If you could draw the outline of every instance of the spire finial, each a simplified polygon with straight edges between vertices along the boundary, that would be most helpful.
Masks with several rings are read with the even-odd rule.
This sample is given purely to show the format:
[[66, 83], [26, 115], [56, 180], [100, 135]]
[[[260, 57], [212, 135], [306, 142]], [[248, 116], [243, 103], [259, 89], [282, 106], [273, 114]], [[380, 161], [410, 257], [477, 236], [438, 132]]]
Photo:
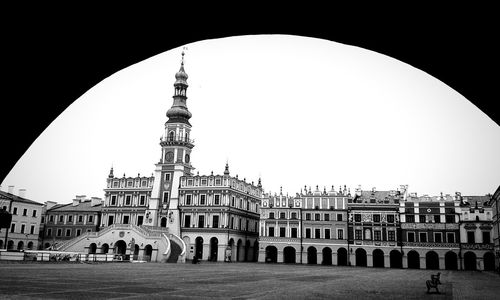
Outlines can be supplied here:
[[184, 46], [182, 51], [181, 54], [182, 55], [181, 62], [182, 67], [184, 64], [184, 60], [185, 50], [189, 49], [185, 46]]

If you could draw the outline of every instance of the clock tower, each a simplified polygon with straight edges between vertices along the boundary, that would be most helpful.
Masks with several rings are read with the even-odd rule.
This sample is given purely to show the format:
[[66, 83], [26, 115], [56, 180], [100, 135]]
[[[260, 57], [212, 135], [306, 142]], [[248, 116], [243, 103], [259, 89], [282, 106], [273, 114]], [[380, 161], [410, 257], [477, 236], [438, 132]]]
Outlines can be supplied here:
[[155, 168], [153, 189], [145, 219], [145, 225], [167, 227], [172, 234], [180, 235], [180, 223], [178, 205], [179, 196], [178, 191], [180, 176], [191, 175], [193, 168], [190, 162], [191, 151], [194, 146], [193, 142], [190, 138], [191, 124], [188, 122], [192, 115], [189, 111], [186, 104], [187, 99], [186, 92], [188, 87], [187, 80], [188, 76], [184, 69], [184, 52], [182, 52], [182, 57], [180, 69], [175, 75], [173, 102], [171, 108], [167, 111], [166, 115], [168, 119], [165, 124], [165, 131], [163, 136], [160, 140], [161, 152], [161, 157]]

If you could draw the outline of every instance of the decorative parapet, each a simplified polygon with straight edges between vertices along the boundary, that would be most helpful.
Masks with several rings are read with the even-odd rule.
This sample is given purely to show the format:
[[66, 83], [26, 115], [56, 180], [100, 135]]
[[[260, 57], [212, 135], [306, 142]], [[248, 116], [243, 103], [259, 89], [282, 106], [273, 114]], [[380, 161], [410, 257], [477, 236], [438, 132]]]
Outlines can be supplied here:
[[385, 241], [354, 241], [354, 245], [359, 245], [357, 246], [363, 245], [372, 246], [391, 247], [396, 247], [398, 242], [394, 241], [389, 242]]
[[468, 243], [463, 243], [461, 246], [463, 250], [493, 250], [494, 247], [493, 244], [486, 244]]
[[288, 238], [270, 237], [259, 237], [259, 242], [264, 242], [287, 243], [300, 243], [300, 238]]
[[411, 229], [440, 230], [458, 230], [459, 228], [459, 224], [455, 223], [401, 223], [401, 228], [404, 229]]
[[459, 244], [457, 243], [435, 243], [425, 242], [427, 243], [421, 242], [403, 242], [403, 246], [410, 247], [432, 248], [459, 248]]

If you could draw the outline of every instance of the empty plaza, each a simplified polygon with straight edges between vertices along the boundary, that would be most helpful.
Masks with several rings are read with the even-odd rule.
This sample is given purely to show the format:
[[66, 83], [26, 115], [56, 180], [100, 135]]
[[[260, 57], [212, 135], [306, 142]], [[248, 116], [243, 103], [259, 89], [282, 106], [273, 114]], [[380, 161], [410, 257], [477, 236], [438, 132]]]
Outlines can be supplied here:
[[231, 299], [404, 299], [492, 299], [500, 295], [500, 277], [496, 273], [475, 271], [456, 271], [440, 270], [442, 283], [439, 287], [441, 294], [427, 294], [425, 282], [437, 270], [420, 270], [377, 268], [320, 266], [252, 263], [204, 263], [198, 264], [118, 263], [78, 264], [74, 263], [0, 263], [0, 299], [145, 299], [189, 299], [193, 298], [204, 299], [216, 298]]

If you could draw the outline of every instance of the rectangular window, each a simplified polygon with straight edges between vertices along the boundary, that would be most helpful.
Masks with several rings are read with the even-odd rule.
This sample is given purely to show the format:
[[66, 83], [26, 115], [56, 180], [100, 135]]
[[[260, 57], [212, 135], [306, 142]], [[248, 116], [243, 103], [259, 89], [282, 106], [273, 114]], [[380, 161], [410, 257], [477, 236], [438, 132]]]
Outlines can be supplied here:
[[188, 186], [193, 186], [193, 180], [189, 179], [191, 180], [188, 180], [188, 184], [187, 182]]
[[293, 238], [297, 238], [297, 228], [291, 228], [291, 237]]
[[483, 243], [490, 243], [490, 232], [484, 231], [482, 233], [483, 239]]
[[21, 231], [19, 232], [24, 233], [25, 231], [25, 224], [22, 224], [21, 227]]
[[132, 187], [133, 183], [132, 181], [128, 181], [127, 183], [127, 187]]
[[395, 241], [395, 231], [393, 230], [389, 230], [388, 232], [387, 230], [388, 237], [388, 241]]
[[57, 222], [61, 222], [62, 224], [64, 216], [62, 215], [59, 216], [59, 221]]
[[357, 222], [361, 222], [361, 214], [355, 214], [354, 217], [354, 221]]
[[285, 212], [280, 212], [280, 219], [285, 219], [286, 217], [286, 216]]
[[200, 215], [199, 217], [198, 224], [198, 228], [204, 228], [204, 215]]
[[296, 212], [292, 212], [291, 215], [291, 219], [297, 219], [297, 213]]
[[214, 195], [214, 205], [220, 205], [220, 195]]
[[14, 207], [13, 209], [13, 213], [11, 214], [16, 215], [17, 215], [17, 207]]
[[137, 219], [137, 226], [139, 226], [143, 224], [143, 216], [138, 216]]
[[34, 234], [35, 229], [35, 225], [31, 225], [30, 230], [30, 234]]
[[54, 216], [52, 215], [50, 215], [49, 220], [49, 222], [54, 222]]
[[320, 215], [321, 214], [317, 213], [315, 215], [315, 221], [320, 221]]
[[306, 213], [305, 216], [306, 216], [306, 220], [311, 220], [311, 214], [310, 213]]
[[189, 215], [185, 215], [184, 226], [185, 227], [189, 227], [187, 228], [191, 227], [190, 220], [191, 220], [191, 216]]
[[343, 235], [343, 231], [342, 229], [338, 229], [337, 232], [337, 239], [344, 239]]
[[206, 195], [204, 194], [202, 195], [200, 195], [200, 201], [199, 205], [205, 205], [206, 203]]
[[57, 229], [57, 237], [60, 237], [62, 234], [62, 229]]
[[27, 209], [23, 209], [23, 216], [27, 216]]
[[108, 216], [108, 226], [113, 225], [114, 221], [114, 216]]
[[329, 216], [330, 218], [330, 214], [324, 214], [324, 221], [329, 221], [330, 220]]
[[131, 195], [126, 195], [125, 200], [125, 205], [130, 206], [131, 204]]
[[434, 233], [434, 242], [437, 243], [442, 243], [442, 233], [438, 232], [436, 233]]
[[79, 215], [78, 218], [78, 222], [81, 223], [83, 222], [83, 215]]
[[373, 217], [373, 222], [379, 223], [380, 221], [380, 214], [374, 214]]
[[475, 232], [471, 231], [468, 231], [467, 234], [467, 242], [470, 243], [475, 243]]
[[274, 227], [269, 227], [269, 237], [274, 237]]
[[406, 215], [406, 222], [409, 223], [414, 223], [415, 221], [415, 216], [413, 215]]
[[342, 214], [337, 214], [337, 221], [342, 221], [343, 219], [343, 218]]
[[394, 215], [387, 215], [387, 222], [390, 223], [394, 223], [395, 217], [394, 219]]
[[113, 187], [118, 187], [118, 181], [114, 181], [113, 183]]
[[221, 179], [216, 179], [215, 182], [216, 185], [219, 186], [221, 185]]
[[71, 235], [71, 229], [66, 229], [65, 235], [66, 237], [70, 237]]
[[419, 241], [422, 242], [427, 242], [427, 233], [423, 232], [420, 232], [419, 235]]
[[169, 173], [165, 173], [165, 181], [169, 182], [171, 179], [171, 174]]
[[381, 231], [379, 230], [375, 230], [374, 233], [374, 240], [376, 241], [380, 241], [381, 239]]
[[419, 215], [419, 222], [422, 223], [426, 223], [426, 219], [425, 215]]
[[70, 215], [68, 217], [68, 223], [72, 223], [73, 221], [73, 217], [74, 216]]
[[355, 239], [358, 240], [362, 240], [362, 230], [355, 230]]
[[93, 217], [94, 216], [90, 215], [88, 217], [88, 222], [90, 225], [93, 221]]
[[330, 239], [330, 229], [325, 229], [324, 236], [325, 239]]
[[144, 188], [145, 187], [147, 186], [147, 181], [145, 180], [143, 180], [141, 184]]
[[455, 221], [455, 216], [453, 215], [447, 215], [445, 216], [446, 220], [446, 223], [454, 223]]
[[144, 195], [140, 195], [140, 199], [139, 204], [140, 206], [144, 206], [145, 204], [145, 200], [146, 196]]
[[235, 205], [235, 198], [236, 197], [232, 196], [231, 205], [232, 206], [234, 207]]
[[407, 241], [410, 242], [415, 242], [415, 233], [413, 232], [408, 232], [407, 235]]
[[192, 195], [188, 194], [187, 196], [186, 194], [186, 199], [185, 204], [187, 205], [191, 205]]
[[168, 203], [169, 197], [169, 192], [164, 192], [163, 195], [163, 203]]
[[112, 206], [116, 205], [116, 195], [112, 195], [111, 197], [111, 201], [110, 205], [114, 205]]
[[440, 223], [440, 215], [434, 215], [434, 222], [436, 223]]
[[123, 224], [129, 224], [129, 218], [131, 217], [127, 216], [123, 216]]
[[81, 235], [81, 229], [76, 229], [76, 237], [77, 237]]
[[270, 212], [269, 215], [269, 219], [274, 219], [274, 212]]
[[279, 228], [280, 232], [280, 237], [285, 237], [286, 235], [286, 229], [285, 227], [281, 227]]
[[50, 237], [52, 234], [52, 230], [53, 229], [49, 228], [47, 230], [47, 237]]
[[214, 228], [219, 228], [219, 216], [215, 215], [214, 217], [213, 215], [212, 226]]
[[447, 242], [450, 243], [455, 243], [455, 237], [454, 233], [450, 233], [450, 232], [446, 234], [447, 238]]
[[310, 228], [306, 228], [306, 238], [311, 238], [311, 229]]
[[37, 210], [33, 210], [32, 217], [36, 217], [37, 215]]
[[207, 180], [206, 179], [202, 179], [201, 181], [201, 185], [206, 186], [207, 184]]

